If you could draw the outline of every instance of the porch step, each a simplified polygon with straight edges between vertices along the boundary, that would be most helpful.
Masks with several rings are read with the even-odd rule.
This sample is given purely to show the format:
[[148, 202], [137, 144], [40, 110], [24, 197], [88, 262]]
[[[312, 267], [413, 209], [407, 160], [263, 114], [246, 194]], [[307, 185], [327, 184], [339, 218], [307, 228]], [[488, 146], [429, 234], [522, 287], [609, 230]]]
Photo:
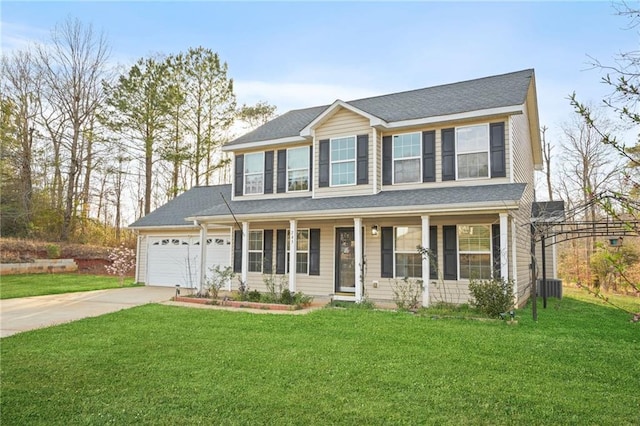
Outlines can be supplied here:
[[355, 301], [355, 295], [354, 293], [346, 292], [338, 292], [333, 295], [332, 299], [334, 300], [345, 301]]

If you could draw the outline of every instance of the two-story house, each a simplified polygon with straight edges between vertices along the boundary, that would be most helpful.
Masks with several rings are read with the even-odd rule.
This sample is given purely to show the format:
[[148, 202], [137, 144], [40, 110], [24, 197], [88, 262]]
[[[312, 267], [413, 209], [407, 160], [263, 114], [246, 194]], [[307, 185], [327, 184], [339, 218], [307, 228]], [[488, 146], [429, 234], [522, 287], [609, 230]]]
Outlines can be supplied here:
[[[211, 197], [187, 208], [179, 197], [164, 207], [185, 218], [195, 252], [202, 253], [196, 262], [206, 266], [214, 262], [231, 265], [250, 289], [264, 290], [263, 274], [285, 275], [290, 291], [357, 301], [366, 296], [374, 300], [392, 300], [392, 281], [406, 277], [424, 280], [423, 305], [438, 301], [467, 303], [469, 279], [500, 276], [514, 281], [519, 303], [529, 296], [531, 252], [530, 221], [534, 191], [534, 170], [542, 165], [534, 71], [530, 69], [502, 75], [351, 101], [336, 100], [334, 104], [290, 111], [225, 145], [223, 149], [232, 154], [234, 173], [232, 185], [197, 190]], [[161, 221], [153, 219], [154, 212], [131, 226], [141, 232], [139, 251], [146, 270], [138, 273], [138, 279], [149, 272], [150, 245], [182, 246], [159, 234], [153, 242], [143, 232], [155, 223], [162, 229]], [[216, 246], [216, 241], [225, 259], [214, 259], [203, 245]], [[429, 249], [431, 256], [419, 254], [417, 247]], [[197, 281], [202, 279], [204, 268], [198, 265]]]

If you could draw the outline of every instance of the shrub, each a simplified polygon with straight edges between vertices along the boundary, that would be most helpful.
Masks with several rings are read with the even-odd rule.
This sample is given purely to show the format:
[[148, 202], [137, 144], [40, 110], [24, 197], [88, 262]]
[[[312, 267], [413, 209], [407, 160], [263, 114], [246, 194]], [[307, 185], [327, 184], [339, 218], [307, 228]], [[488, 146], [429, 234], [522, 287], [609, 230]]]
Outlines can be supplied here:
[[215, 265], [214, 267], [208, 268], [211, 274], [207, 277], [206, 284], [205, 282], [206, 288], [202, 291], [209, 293], [213, 299], [217, 299], [220, 289], [228, 283], [232, 279], [235, 277], [235, 273], [233, 272], [233, 268], [229, 266], [223, 268], [219, 265]]
[[513, 309], [514, 299], [513, 280], [506, 281], [501, 278], [495, 278], [490, 280], [478, 280], [472, 279], [469, 284], [469, 288], [471, 296], [469, 302], [470, 306], [477, 309], [490, 317], [497, 317], [502, 313]]
[[287, 287], [288, 278], [287, 275], [282, 275], [278, 276], [274, 274], [266, 275], [266, 273], [263, 277], [263, 281], [267, 289], [266, 293], [262, 294], [262, 301], [266, 303], [278, 303], [280, 302], [283, 289]]
[[294, 303], [294, 294], [287, 288], [285, 289], [283, 289], [283, 290], [280, 297], [280, 303], [282, 304], [293, 305]]
[[59, 258], [61, 253], [60, 246], [59, 246], [55, 244], [50, 244], [46, 246], [47, 254], [48, 258], [51, 259], [55, 259]]
[[313, 299], [313, 297], [305, 294], [301, 292], [296, 292], [294, 295], [293, 300], [293, 304], [297, 307], [305, 307], [310, 305]]
[[423, 281], [419, 279], [412, 279], [405, 277], [400, 280], [396, 279], [390, 283], [393, 293], [393, 299], [396, 305], [399, 310], [414, 310], [419, 308], [421, 304], [421, 297], [423, 289]]
[[259, 291], [257, 290], [252, 290], [247, 293], [247, 299], [245, 300], [252, 302], [260, 302], [261, 298], [261, 295]]

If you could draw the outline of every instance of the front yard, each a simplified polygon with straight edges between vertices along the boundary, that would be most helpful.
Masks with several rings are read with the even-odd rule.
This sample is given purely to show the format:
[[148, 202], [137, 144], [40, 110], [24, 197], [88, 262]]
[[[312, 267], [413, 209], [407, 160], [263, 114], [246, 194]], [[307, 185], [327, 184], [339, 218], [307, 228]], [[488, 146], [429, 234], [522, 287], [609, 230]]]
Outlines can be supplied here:
[[[8, 275], [0, 277], [0, 299], [4, 299], [66, 293], [83, 291], [98, 290], [121, 287], [116, 276], [92, 275], [87, 275], [75, 273], [69, 274], [30, 274]], [[124, 284], [125, 287], [135, 286], [132, 278], [126, 278]]]
[[640, 325], [628, 322], [628, 315], [599, 303], [567, 297], [561, 301], [550, 299], [549, 308], [539, 312], [539, 323], [533, 323], [529, 308], [518, 312], [518, 325], [493, 320], [437, 319], [413, 314], [352, 309], [325, 309], [301, 316], [255, 314], [149, 305], [51, 328], [33, 331], [2, 339], [1, 352], [2, 394], [0, 423], [4, 425], [41, 424], [481, 424], [559, 424], [640, 425], [640, 400], [638, 396]]

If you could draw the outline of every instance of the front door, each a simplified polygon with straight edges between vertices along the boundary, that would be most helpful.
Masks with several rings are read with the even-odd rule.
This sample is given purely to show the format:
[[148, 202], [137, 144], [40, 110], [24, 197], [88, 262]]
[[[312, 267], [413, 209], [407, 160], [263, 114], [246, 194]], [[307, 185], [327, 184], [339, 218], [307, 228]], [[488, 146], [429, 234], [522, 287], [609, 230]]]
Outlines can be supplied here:
[[344, 292], [355, 293], [355, 252], [354, 229], [352, 226], [351, 228], [337, 228], [335, 246], [336, 252], [335, 259], [335, 288], [336, 292]]

